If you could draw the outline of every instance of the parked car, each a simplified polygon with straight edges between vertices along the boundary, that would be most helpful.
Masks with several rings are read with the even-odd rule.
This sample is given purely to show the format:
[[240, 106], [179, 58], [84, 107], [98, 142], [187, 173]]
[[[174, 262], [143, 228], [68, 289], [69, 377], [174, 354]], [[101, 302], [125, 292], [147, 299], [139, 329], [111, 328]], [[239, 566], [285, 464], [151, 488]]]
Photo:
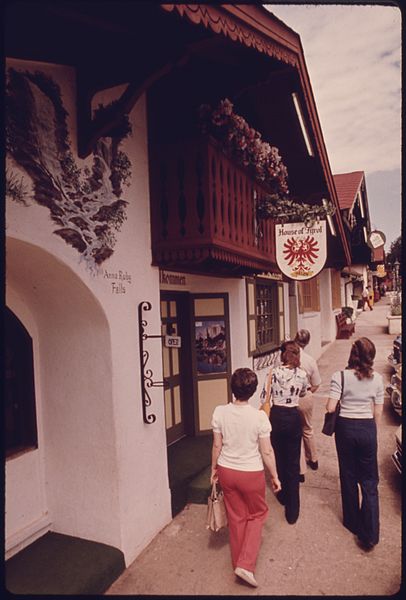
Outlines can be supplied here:
[[388, 360], [391, 365], [395, 369], [401, 365], [402, 363], [402, 339], [401, 335], [399, 335], [394, 339], [392, 353], [388, 356]]
[[400, 426], [397, 430], [395, 434], [396, 448], [395, 452], [392, 455], [392, 459], [397, 469], [400, 474], [402, 473], [402, 426]]
[[393, 408], [397, 414], [401, 417], [402, 415], [402, 366], [399, 366], [391, 377], [390, 383], [387, 387], [386, 390], [389, 395], [390, 400]]
[[402, 338], [400, 334], [394, 340], [392, 353], [388, 356], [388, 360], [394, 370], [394, 372], [391, 377], [390, 383], [387, 387], [386, 390], [389, 395], [392, 407], [399, 416], [402, 416]]

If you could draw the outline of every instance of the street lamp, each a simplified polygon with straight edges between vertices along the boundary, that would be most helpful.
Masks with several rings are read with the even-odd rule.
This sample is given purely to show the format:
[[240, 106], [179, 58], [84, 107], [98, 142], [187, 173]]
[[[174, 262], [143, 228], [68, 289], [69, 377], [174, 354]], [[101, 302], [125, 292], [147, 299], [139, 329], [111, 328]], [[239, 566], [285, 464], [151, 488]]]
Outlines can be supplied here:
[[395, 272], [395, 291], [399, 292], [399, 284], [398, 286], [399, 280], [399, 268], [400, 264], [398, 260], [396, 259], [393, 265]]

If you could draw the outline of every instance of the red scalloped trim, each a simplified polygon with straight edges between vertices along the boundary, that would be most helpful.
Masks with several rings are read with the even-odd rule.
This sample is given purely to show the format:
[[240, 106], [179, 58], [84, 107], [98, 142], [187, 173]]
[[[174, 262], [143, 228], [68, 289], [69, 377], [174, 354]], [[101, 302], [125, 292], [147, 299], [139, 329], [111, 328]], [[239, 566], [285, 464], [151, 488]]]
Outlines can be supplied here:
[[161, 4], [162, 8], [170, 13], [176, 9], [181, 16], [186, 16], [192, 23], [197, 24], [201, 23], [216, 33], [221, 33], [234, 41], [238, 41], [244, 44], [248, 47], [253, 47], [260, 52], [268, 54], [271, 58], [276, 58], [284, 62], [293, 66], [298, 66], [298, 60], [296, 54], [258, 32], [252, 30], [234, 20], [231, 15], [226, 15], [218, 10], [215, 5], [207, 5]]

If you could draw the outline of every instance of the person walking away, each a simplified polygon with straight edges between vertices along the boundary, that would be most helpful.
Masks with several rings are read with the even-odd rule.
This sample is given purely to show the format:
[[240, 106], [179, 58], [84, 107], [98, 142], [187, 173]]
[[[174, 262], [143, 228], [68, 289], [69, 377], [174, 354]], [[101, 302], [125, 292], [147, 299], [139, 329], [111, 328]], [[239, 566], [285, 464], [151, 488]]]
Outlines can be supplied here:
[[366, 309], [366, 306], [368, 306], [370, 310], [373, 310], [370, 299], [370, 286], [367, 286], [366, 288], [365, 286], [362, 292], [363, 306], [363, 311], [367, 310]]
[[274, 494], [281, 490], [281, 485], [277, 472], [274, 453], [270, 441], [271, 426], [266, 414], [250, 405], [248, 401], [257, 389], [258, 381], [256, 374], [249, 368], [239, 368], [233, 374], [231, 380], [231, 388], [234, 398], [232, 403], [216, 407], [212, 416], [213, 439], [211, 477], [211, 483], [219, 481], [224, 494], [224, 500], [228, 518], [231, 555], [234, 572], [239, 577], [254, 587], [258, 585], [254, 575], [256, 562], [260, 547], [262, 528], [268, 513], [268, 507], [265, 500], [265, 484], [264, 463], [270, 473], [271, 484]]
[[305, 329], [301, 329], [296, 334], [294, 341], [300, 346], [300, 367], [306, 372], [308, 380], [308, 386], [306, 395], [299, 398], [299, 410], [302, 428], [302, 440], [300, 462], [300, 480], [304, 482], [304, 477], [306, 470], [307, 463], [313, 471], [318, 469], [318, 458], [316, 445], [314, 439], [314, 434], [312, 422], [313, 410], [313, 394], [319, 387], [321, 383], [321, 379], [316, 360], [310, 355], [304, 351], [310, 340], [310, 332]]
[[[343, 517], [343, 525], [355, 535], [361, 548], [367, 551], [372, 550], [379, 540], [379, 509], [378, 486], [379, 480], [377, 458], [377, 430], [382, 414], [384, 398], [384, 388], [382, 376], [372, 369], [376, 351], [374, 343], [365, 336], [355, 341], [352, 346], [347, 366], [343, 373], [343, 391], [341, 387], [341, 377], [340, 370], [332, 374], [329, 397], [326, 407], [327, 412], [333, 412], [341, 396], [340, 410], [336, 425], [335, 440], [339, 466]], [[358, 485], [361, 491], [361, 501], [360, 501]]]
[[298, 408], [299, 402], [299, 397], [306, 394], [308, 383], [306, 372], [300, 368], [300, 348], [295, 341], [284, 341], [281, 346], [281, 365], [273, 369], [269, 375], [271, 380], [268, 384], [270, 388], [271, 401], [270, 420], [272, 428], [271, 435], [271, 441], [274, 449], [277, 469], [281, 483], [281, 491], [275, 495], [279, 502], [285, 506], [285, 516], [288, 523], [293, 524], [298, 520], [300, 509], [299, 486], [300, 464], [300, 454], [302, 434], [302, 429], [300, 415]]

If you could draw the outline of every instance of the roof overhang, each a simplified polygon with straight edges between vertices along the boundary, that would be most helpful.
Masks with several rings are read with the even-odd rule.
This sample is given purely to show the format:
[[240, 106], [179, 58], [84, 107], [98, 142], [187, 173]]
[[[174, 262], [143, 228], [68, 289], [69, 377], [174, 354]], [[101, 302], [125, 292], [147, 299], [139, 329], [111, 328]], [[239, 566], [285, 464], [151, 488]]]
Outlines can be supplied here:
[[189, 5], [179, 4], [161, 4], [162, 8], [169, 12], [176, 12], [196, 25], [200, 24], [216, 33], [227, 37], [248, 47], [284, 62], [288, 65], [293, 66], [297, 71], [303, 96], [315, 143], [324, 174], [329, 197], [335, 208], [334, 222], [338, 230], [340, 243], [344, 261], [346, 265], [351, 265], [351, 254], [340, 212], [339, 202], [331, 170], [309, 77], [304, 57], [300, 36], [261, 5], [246, 5], [232, 4], [228, 5], [202, 4]]
[[350, 267], [344, 267], [341, 271], [341, 276], [348, 278], [352, 280], [362, 280], [363, 278], [363, 274], [355, 270]]
[[[8, 57], [70, 65], [77, 70], [78, 139], [80, 157], [87, 156], [96, 140], [109, 132], [124, 114], [128, 113], [142, 93], [162, 77], [182, 66], [198, 48], [216, 46], [217, 37], [239, 44], [248, 52], [253, 51], [264, 58], [276, 61], [295, 72], [317, 156], [322, 169], [328, 196], [336, 208], [334, 219], [338, 235], [336, 246], [337, 260], [351, 265], [351, 256], [339, 210], [339, 205], [299, 35], [261, 5], [237, 4], [161, 4], [123, 1], [119, 0], [98, 2], [43, 1], [35, 3], [23, 0], [8, 4], [5, 22], [6, 41], [5, 48]], [[129, 85], [110, 114], [108, 122], [93, 122], [91, 112], [91, 99], [96, 91], [125, 83]], [[172, 19], [170, 13], [178, 16]]]

